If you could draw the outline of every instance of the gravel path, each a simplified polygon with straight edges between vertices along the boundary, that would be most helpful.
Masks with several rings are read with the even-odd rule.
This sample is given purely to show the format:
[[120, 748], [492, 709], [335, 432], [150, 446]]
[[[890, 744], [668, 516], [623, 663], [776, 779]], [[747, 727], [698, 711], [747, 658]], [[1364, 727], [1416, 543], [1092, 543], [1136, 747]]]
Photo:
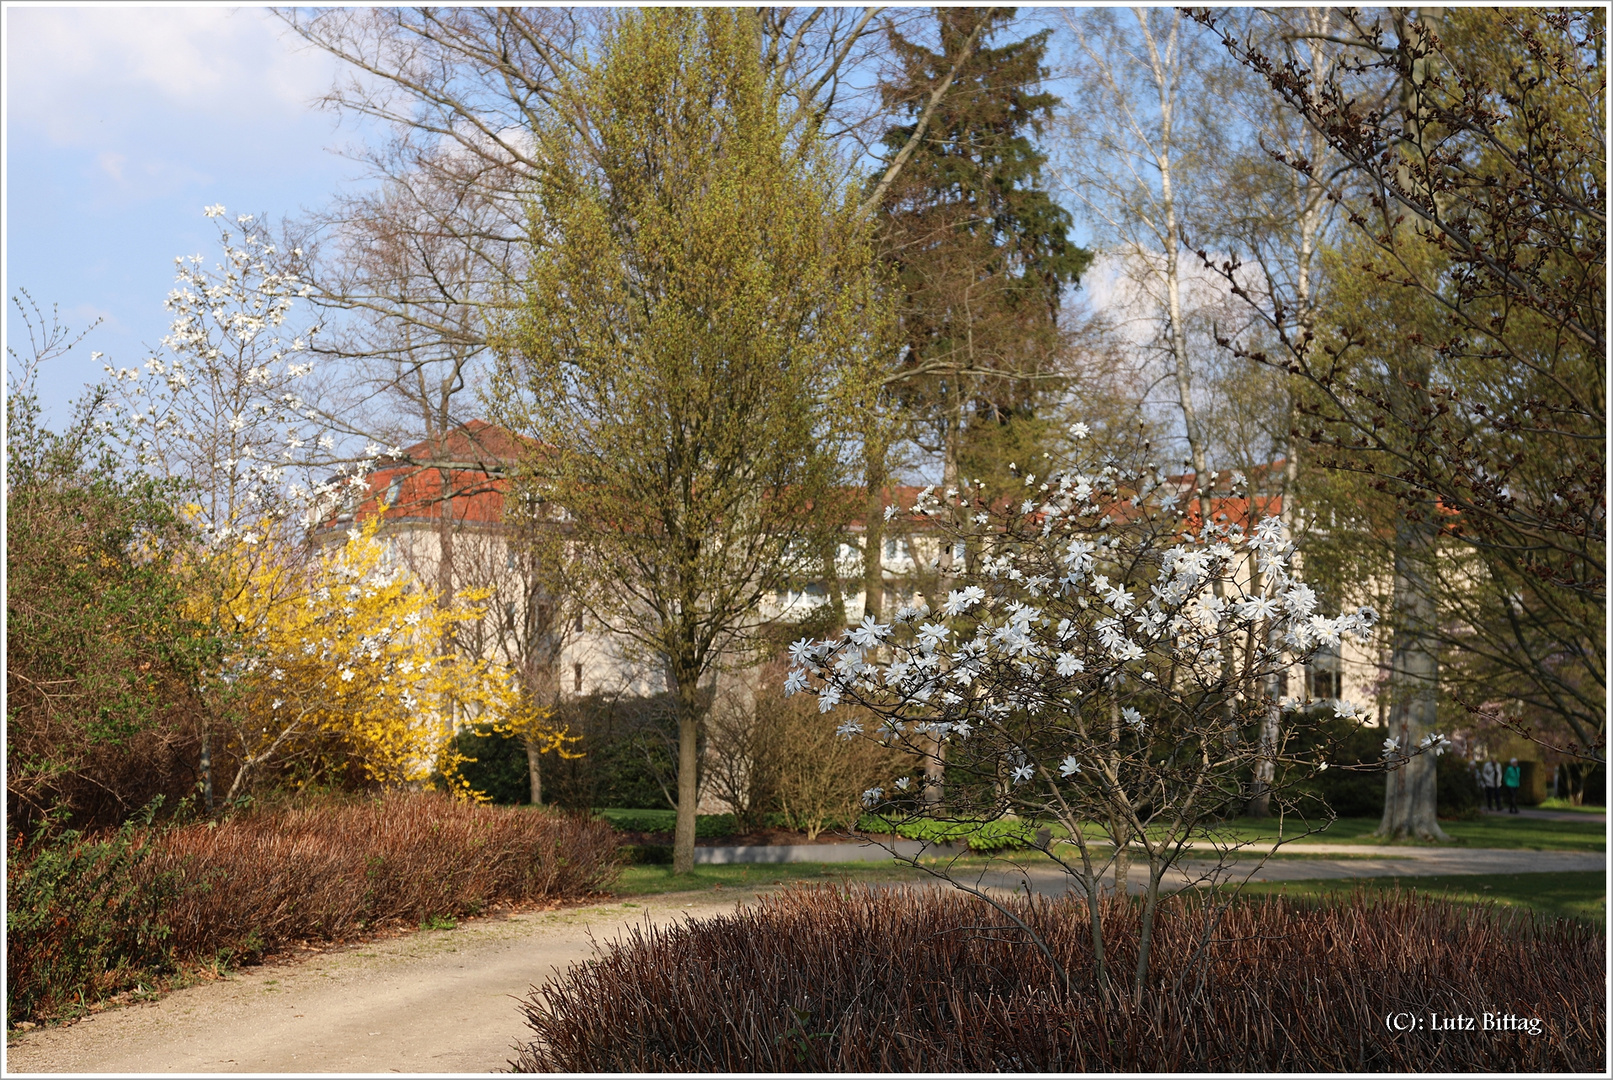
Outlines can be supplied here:
[[527, 1031], [514, 1002], [554, 972], [591, 954], [592, 938], [603, 940], [646, 918], [659, 925], [686, 916], [707, 917], [732, 911], [736, 902], [756, 895], [732, 891], [655, 896], [638, 902], [472, 920], [451, 931], [429, 931], [321, 954], [307, 961], [245, 968], [220, 981], [195, 985], [151, 1002], [103, 1012], [70, 1025], [11, 1034], [5, 1073], [383, 1073], [390, 1072], [481, 1073], [506, 1070], [513, 1044]]
[[[466, 921], [453, 931], [428, 931], [318, 954], [307, 960], [242, 969], [224, 980], [191, 986], [156, 1001], [100, 1013], [70, 1025], [9, 1034], [5, 1071], [11, 1073], [470, 1073], [503, 1071], [526, 1030], [515, 1005], [532, 988], [631, 925], [724, 914], [768, 889], [661, 895], [630, 902]], [[1360, 847], [1336, 848], [1319, 847], [1318, 857], [1270, 860], [1253, 880], [1479, 873], [1606, 871], [1606, 855], [1595, 853]], [[982, 875], [980, 885], [1012, 891], [1063, 892], [1067, 882], [1049, 870], [1000, 868]], [[1205, 864], [1190, 862], [1170, 883], [1178, 888], [1203, 871]]]

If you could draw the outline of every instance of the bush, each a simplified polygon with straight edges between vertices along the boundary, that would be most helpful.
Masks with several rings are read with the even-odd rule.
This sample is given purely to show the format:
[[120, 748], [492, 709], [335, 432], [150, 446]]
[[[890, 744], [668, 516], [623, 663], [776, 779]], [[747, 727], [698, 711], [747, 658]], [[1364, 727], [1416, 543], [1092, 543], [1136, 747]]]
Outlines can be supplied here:
[[[523, 1008], [535, 1036], [512, 1063], [517, 1071], [608, 1072], [1043, 1072], [1600, 1071], [1606, 1051], [1605, 936], [1580, 924], [1455, 906], [1413, 895], [1357, 896], [1335, 907], [1311, 907], [1277, 898], [1232, 906], [1199, 970], [1187, 970], [1205, 923], [1198, 900], [1173, 898], [1162, 903], [1154, 940], [1156, 962], [1139, 1005], [1124, 997], [1103, 1004], [1090, 980], [1090, 933], [1080, 901], [1012, 898], [1000, 901], [1039, 932], [1072, 981], [1065, 986], [1045, 956], [987, 904], [953, 891], [790, 890], [730, 916], [633, 931], [532, 993]], [[1385, 1011], [1481, 1017], [1489, 1011], [1543, 1019], [1541, 1034], [1385, 1030]], [[1108, 907], [1107, 946], [1117, 967], [1134, 961], [1140, 919], [1137, 905], [1122, 901]]]
[[163, 914], [176, 889], [171, 877], [142, 872], [152, 850], [152, 835], [130, 822], [116, 832], [96, 839], [71, 830], [52, 836], [42, 829], [30, 840], [18, 835], [10, 844], [7, 880], [7, 1024], [30, 1016], [55, 1014], [75, 1003], [84, 1004], [129, 983], [138, 973], [170, 971], [172, 947]]
[[1457, 755], [1448, 753], [1439, 757], [1437, 762], [1436, 785], [1437, 815], [1442, 818], [1462, 820], [1482, 818], [1483, 793], [1478, 780], [1473, 774], [1470, 763]]
[[70, 833], [55, 841], [14, 845], [8, 880], [8, 1016], [50, 1016], [74, 998], [114, 992], [179, 963], [254, 958], [296, 940], [346, 938], [384, 924], [418, 925], [434, 918], [455, 918], [480, 912], [493, 902], [580, 898], [607, 888], [618, 870], [617, 839], [605, 823], [550, 813], [495, 808], [434, 794], [396, 794], [373, 800], [324, 801], [300, 808], [264, 809], [221, 821], [166, 829], [131, 828], [107, 838], [87, 841]]
[[458, 773], [472, 789], [486, 796], [492, 803], [502, 805], [531, 804], [530, 774], [525, 742], [521, 737], [498, 731], [490, 724], [478, 724], [457, 733], [454, 740], [454, 749], [466, 759], [458, 764]]
[[646, 697], [608, 697], [597, 695], [563, 702], [553, 721], [581, 739], [569, 749], [582, 757], [544, 761], [544, 799], [578, 813], [599, 806], [651, 809], [664, 809], [675, 805], [677, 728], [674, 698], [669, 693]]
[[[600, 810], [598, 815], [616, 830], [626, 832], [673, 833], [676, 823], [676, 810], [653, 810], [613, 809]], [[696, 817], [696, 839], [716, 839], [732, 834], [736, 828], [736, 817], [731, 814], [701, 814]]]
[[[896, 836], [932, 844], [964, 842], [973, 852], [984, 853], [1023, 849], [1032, 846], [1037, 826], [1023, 821], [1007, 819], [978, 822], [914, 819], [900, 822], [896, 827]], [[859, 829], [865, 832], [890, 833], [890, 823], [872, 814], [864, 814], [859, 820]]]
[[162, 794], [173, 804], [193, 790], [204, 720], [196, 691], [200, 673], [217, 653], [218, 641], [186, 610], [186, 579], [175, 567], [194, 534], [178, 510], [174, 486], [128, 470], [96, 435], [96, 396], [80, 401], [72, 427], [60, 436], [43, 427], [32, 392], [7, 395], [6, 783], [9, 829], [31, 830], [53, 815], [80, 829], [115, 826]]

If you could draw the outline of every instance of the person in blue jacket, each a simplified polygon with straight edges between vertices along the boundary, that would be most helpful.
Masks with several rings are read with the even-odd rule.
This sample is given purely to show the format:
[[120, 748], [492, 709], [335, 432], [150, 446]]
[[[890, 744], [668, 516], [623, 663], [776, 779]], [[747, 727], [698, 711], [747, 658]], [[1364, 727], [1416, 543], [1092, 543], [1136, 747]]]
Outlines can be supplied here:
[[1503, 783], [1511, 813], [1518, 814], [1518, 795], [1521, 784], [1521, 769], [1518, 760], [1514, 756], [1504, 770]]

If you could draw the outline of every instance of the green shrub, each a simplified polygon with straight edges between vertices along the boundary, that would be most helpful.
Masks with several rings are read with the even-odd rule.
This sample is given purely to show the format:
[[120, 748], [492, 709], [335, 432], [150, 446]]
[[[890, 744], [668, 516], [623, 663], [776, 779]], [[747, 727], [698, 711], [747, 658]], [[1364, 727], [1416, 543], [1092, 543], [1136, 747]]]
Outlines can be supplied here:
[[[899, 837], [935, 844], [964, 842], [972, 851], [984, 854], [1030, 847], [1034, 841], [1037, 825], [1019, 820], [1003, 819], [982, 822], [942, 821], [927, 819], [911, 819], [896, 824], [896, 833]], [[871, 814], [863, 814], [858, 823], [859, 831], [874, 833], [890, 833], [892, 822]]]
[[1483, 796], [1480, 784], [1473, 774], [1470, 763], [1452, 752], [1440, 756], [1437, 762], [1436, 787], [1437, 814], [1441, 818], [1462, 820], [1482, 818]]
[[139, 822], [128, 822], [115, 833], [92, 839], [73, 829], [53, 834], [43, 827], [29, 840], [19, 835], [12, 841], [7, 874], [7, 1022], [63, 1012], [75, 1004], [83, 1005], [121, 987], [133, 973], [172, 971], [173, 959], [164, 912], [177, 891], [176, 874], [141, 874], [153, 852], [153, 834], [145, 830], [154, 805]]
[[459, 765], [459, 772], [470, 787], [486, 796], [491, 802], [501, 805], [530, 804], [530, 775], [525, 743], [521, 738], [494, 730], [491, 724], [479, 724], [459, 732], [454, 739], [455, 749], [467, 759]]
[[[583, 755], [575, 759], [544, 760], [544, 800], [577, 812], [600, 806], [647, 809], [666, 809], [675, 806], [677, 735], [675, 701], [669, 693], [645, 697], [609, 697], [594, 695], [564, 702], [554, 719], [580, 738], [570, 749]], [[705, 744], [703, 732], [699, 749], [703, 761]]]
[[[595, 812], [615, 829], [622, 832], [673, 833], [676, 825], [676, 810], [641, 810], [630, 808], [609, 808]], [[733, 814], [703, 814], [696, 817], [696, 839], [718, 839], [733, 834], [736, 830], [736, 820]]]

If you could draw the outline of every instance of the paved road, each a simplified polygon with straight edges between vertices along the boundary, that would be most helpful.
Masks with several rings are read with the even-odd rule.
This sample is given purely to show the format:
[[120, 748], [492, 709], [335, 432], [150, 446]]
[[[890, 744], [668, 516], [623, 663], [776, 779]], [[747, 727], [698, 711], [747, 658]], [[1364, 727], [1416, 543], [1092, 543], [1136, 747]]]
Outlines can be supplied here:
[[[1167, 889], [1229, 881], [1275, 881], [1397, 876], [1428, 876], [1470, 874], [1543, 873], [1575, 871], [1607, 871], [1605, 853], [1527, 851], [1523, 850], [1390, 847], [1295, 844], [1283, 847], [1283, 852], [1307, 858], [1272, 858], [1262, 864], [1256, 856], [1235, 860], [1219, 872], [1213, 859], [1191, 857], [1167, 873]], [[1027, 860], [1022, 868], [989, 870], [976, 879], [983, 885], [1019, 891], [1030, 890], [1043, 895], [1059, 895], [1069, 890], [1069, 878], [1060, 872]], [[1146, 872], [1134, 863], [1128, 880], [1132, 891], [1140, 891], [1139, 875]]]
[[[73, 1025], [11, 1034], [5, 1072], [20, 1073], [451, 1073], [502, 1071], [526, 1030], [515, 1005], [534, 985], [590, 954], [595, 940], [603, 941], [646, 919], [654, 923], [726, 913], [758, 892], [736, 890], [665, 895], [626, 903], [467, 921], [454, 931], [431, 931], [317, 955], [303, 962], [245, 969], [220, 982], [199, 984], [150, 1003], [107, 1011]], [[1256, 880], [1399, 875], [1604, 870], [1604, 854], [1466, 849], [1342, 848], [1321, 848], [1316, 858], [1270, 860], [1253, 875]], [[1018, 873], [1004, 867], [980, 879], [985, 886], [1014, 891], [1064, 892], [1068, 880], [1040, 868]], [[1202, 862], [1191, 862], [1170, 883], [1180, 887], [1205, 870]]]

